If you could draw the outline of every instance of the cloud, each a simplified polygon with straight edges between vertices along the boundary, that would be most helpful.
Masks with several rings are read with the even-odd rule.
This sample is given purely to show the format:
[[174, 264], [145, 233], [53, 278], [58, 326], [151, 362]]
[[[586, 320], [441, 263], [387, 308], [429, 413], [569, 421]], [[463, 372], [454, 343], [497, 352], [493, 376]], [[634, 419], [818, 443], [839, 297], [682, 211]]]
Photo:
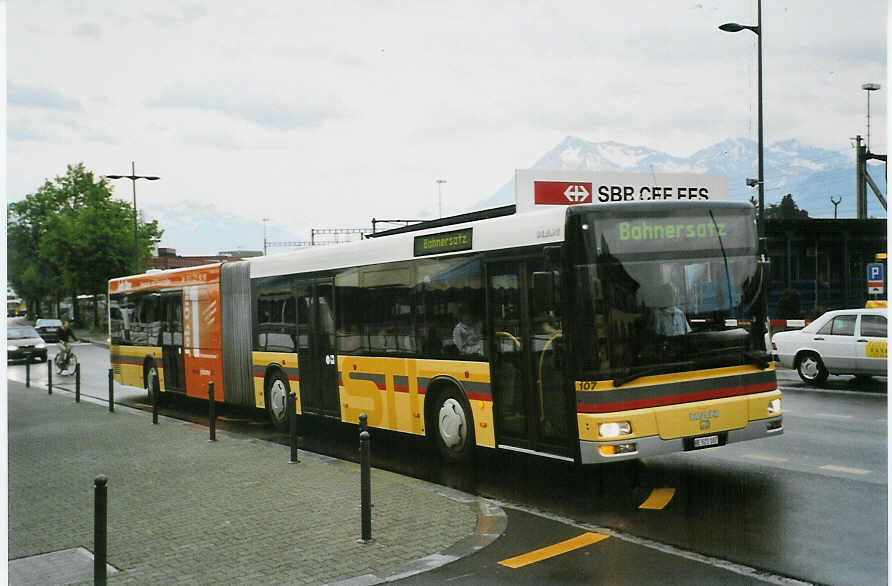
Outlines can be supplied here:
[[266, 128], [282, 130], [292, 130], [298, 128], [317, 128], [327, 121], [344, 118], [346, 113], [338, 99], [319, 100], [303, 95], [286, 100], [270, 97], [274, 93], [283, 91], [279, 88], [239, 88], [232, 86], [221, 88], [187, 82], [169, 85], [158, 97], [146, 101], [146, 106], [162, 108], [184, 108], [217, 112], [233, 118], [248, 121]]
[[30, 141], [37, 142], [58, 142], [56, 138], [52, 137], [41, 130], [38, 130], [29, 125], [11, 121], [8, 126], [7, 131], [8, 140], [12, 142], [26, 142]]
[[102, 30], [97, 23], [91, 21], [89, 22], [83, 22], [76, 27], [74, 31], [75, 35], [84, 38], [97, 40], [102, 37]]
[[22, 86], [10, 81], [8, 85], [8, 104], [30, 107], [68, 111], [82, 111], [83, 108], [78, 100], [68, 97], [49, 87]]
[[184, 2], [179, 7], [179, 11], [173, 14], [162, 12], [155, 10], [145, 13], [145, 18], [150, 22], [157, 26], [165, 29], [182, 25], [190, 24], [204, 17], [207, 13], [205, 7], [200, 4], [193, 2]]

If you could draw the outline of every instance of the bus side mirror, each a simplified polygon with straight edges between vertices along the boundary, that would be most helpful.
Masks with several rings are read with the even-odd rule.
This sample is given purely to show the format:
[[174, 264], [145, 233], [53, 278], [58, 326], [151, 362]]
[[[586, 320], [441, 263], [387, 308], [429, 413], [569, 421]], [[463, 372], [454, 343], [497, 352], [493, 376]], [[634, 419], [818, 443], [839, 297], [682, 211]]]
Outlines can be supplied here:
[[551, 271], [542, 271], [540, 272], [533, 272], [533, 295], [534, 307], [539, 310], [543, 310], [547, 311], [553, 309], [555, 305], [555, 273]]

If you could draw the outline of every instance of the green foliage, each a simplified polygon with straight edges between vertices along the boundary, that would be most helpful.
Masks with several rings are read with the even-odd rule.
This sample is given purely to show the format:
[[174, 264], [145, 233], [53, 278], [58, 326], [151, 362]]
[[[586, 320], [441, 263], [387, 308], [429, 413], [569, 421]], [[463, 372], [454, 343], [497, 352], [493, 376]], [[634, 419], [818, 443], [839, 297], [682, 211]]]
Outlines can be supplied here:
[[779, 204], [772, 204], [766, 207], [765, 212], [765, 217], [773, 219], [808, 219], [809, 215], [807, 211], [798, 207], [794, 200], [792, 195], [788, 193], [784, 196]]
[[816, 305], [808, 312], [807, 319], [813, 320], [827, 312], [829, 310], [824, 306]]
[[774, 317], [786, 319], [797, 319], [801, 317], [801, 298], [798, 291], [788, 289], [783, 291], [778, 301], [776, 308], [777, 315]]
[[[29, 307], [39, 307], [39, 302], [48, 297], [75, 296], [80, 293], [100, 294], [105, 292], [108, 279], [135, 272], [133, 224], [133, 209], [129, 202], [112, 199], [112, 192], [105, 179], [95, 180], [92, 172], [86, 170], [82, 164], [69, 165], [65, 175], [46, 182], [34, 193], [19, 201], [8, 204], [7, 225], [8, 279], [18, 294], [28, 301]], [[162, 232], [155, 221], [140, 224], [138, 228], [139, 253], [142, 265], [151, 257], [151, 249], [160, 239]]]

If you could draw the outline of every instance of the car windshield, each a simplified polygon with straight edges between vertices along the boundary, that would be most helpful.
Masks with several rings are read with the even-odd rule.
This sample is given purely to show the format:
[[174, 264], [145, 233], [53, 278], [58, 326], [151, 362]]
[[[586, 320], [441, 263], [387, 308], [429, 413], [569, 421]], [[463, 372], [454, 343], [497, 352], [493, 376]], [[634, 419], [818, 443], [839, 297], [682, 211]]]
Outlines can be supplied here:
[[19, 339], [38, 338], [39, 336], [35, 329], [30, 327], [21, 327], [17, 328], [10, 328], [8, 331], [8, 339], [11, 340]]
[[36, 327], [47, 326], [61, 326], [62, 324], [61, 320], [55, 319], [38, 319], [36, 323]]

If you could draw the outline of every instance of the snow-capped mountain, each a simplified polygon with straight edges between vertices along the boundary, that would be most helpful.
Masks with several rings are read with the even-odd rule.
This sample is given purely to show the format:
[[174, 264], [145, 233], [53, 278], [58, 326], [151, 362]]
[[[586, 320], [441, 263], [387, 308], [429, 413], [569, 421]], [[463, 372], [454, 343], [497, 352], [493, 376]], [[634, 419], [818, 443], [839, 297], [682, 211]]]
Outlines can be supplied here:
[[[595, 143], [569, 136], [539, 159], [531, 168], [568, 170], [621, 171], [647, 173], [701, 173], [727, 175], [729, 180], [729, 198], [734, 201], [744, 201], [757, 197], [757, 190], [746, 186], [746, 178], [757, 178], [757, 143], [751, 139], [731, 138], [696, 152], [686, 159], [641, 146], [633, 146], [611, 141]], [[811, 217], [833, 217], [833, 205], [830, 199], [841, 200], [837, 217], [854, 217], [856, 213], [854, 152], [838, 152], [805, 145], [795, 140], [788, 140], [767, 145], [764, 150], [765, 207], [778, 202], [785, 195], [790, 192], [800, 208], [808, 211]], [[514, 184], [513, 179], [475, 208], [481, 209], [514, 203]], [[870, 165], [869, 173], [884, 194], [886, 189], [884, 165]], [[886, 213], [872, 192], [868, 191], [868, 214], [874, 217], [886, 217]]]

